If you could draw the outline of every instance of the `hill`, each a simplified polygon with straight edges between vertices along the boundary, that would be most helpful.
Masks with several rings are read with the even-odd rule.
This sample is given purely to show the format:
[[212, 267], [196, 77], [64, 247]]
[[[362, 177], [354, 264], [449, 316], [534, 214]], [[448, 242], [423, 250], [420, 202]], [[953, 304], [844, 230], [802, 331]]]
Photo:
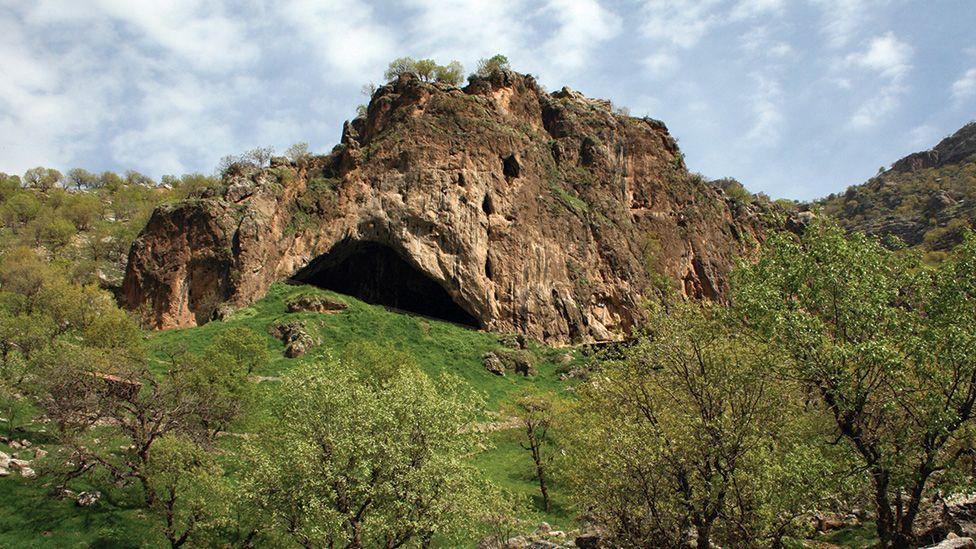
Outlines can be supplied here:
[[930, 253], [932, 258], [940, 258], [944, 251], [960, 242], [962, 229], [976, 227], [976, 122], [972, 122], [943, 140], [931, 150], [915, 153], [900, 160], [863, 184], [850, 187], [843, 194], [831, 195], [819, 202], [826, 213], [839, 220], [845, 228], [873, 235], [897, 237], [910, 246], [917, 246]]
[[760, 224], [758, 208], [738, 202], [687, 171], [680, 150], [662, 122], [618, 114], [607, 101], [593, 100], [567, 89], [548, 94], [529, 76], [501, 69], [462, 88], [404, 74], [375, 92], [365, 113], [345, 126], [340, 144], [328, 155], [294, 160], [272, 159], [270, 167], [237, 164], [226, 167], [222, 186], [157, 210], [132, 248], [123, 291], [126, 306], [158, 328], [193, 326], [259, 299], [271, 284], [290, 277], [379, 303], [496, 331], [519, 332], [535, 339], [561, 343], [614, 340], [624, 337], [641, 318], [643, 297], [663, 281], [687, 296], [715, 298], [724, 295], [734, 256], [755, 248]]

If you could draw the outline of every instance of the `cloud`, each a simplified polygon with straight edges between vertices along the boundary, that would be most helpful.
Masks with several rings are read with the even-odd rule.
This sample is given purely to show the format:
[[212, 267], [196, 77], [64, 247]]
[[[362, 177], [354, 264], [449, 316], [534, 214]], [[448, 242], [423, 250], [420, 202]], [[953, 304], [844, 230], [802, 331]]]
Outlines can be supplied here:
[[951, 93], [954, 100], [960, 103], [976, 96], [976, 66], [965, 72], [961, 77], [952, 84], [951, 89]]
[[405, 25], [410, 32], [410, 49], [415, 55], [430, 56], [440, 60], [458, 59], [470, 67], [478, 59], [500, 53], [509, 56], [514, 63], [532, 56], [526, 41], [531, 35], [526, 19], [531, 10], [520, 0], [494, 0], [487, 2], [480, 0], [406, 0], [404, 4], [414, 12]]
[[591, 55], [592, 50], [601, 43], [614, 37], [621, 31], [621, 20], [619, 16], [603, 7], [595, 0], [548, 0], [545, 10], [553, 16], [558, 25], [556, 30], [544, 47], [549, 60], [555, 64], [558, 69], [577, 71], [585, 67]]
[[644, 59], [643, 63], [651, 75], [655, 77], [663, 77], [673, 73], [678, 68], [679, 64], [677, 57], [670, 53], [664, 51], [660, 51], [650, 55]]
[[915, 50], [910, 45], [898, 39], [891, 31], [871, 39], [865, 49], [849, 54], [845, 59], [847, 66], [876, 73], [880, 83], [875, 94], [858, 107], [848, 123], [852, 129], [865, 129], [874, 126], [883, 118], [895, 110], [900, 104], [901, 98], [907, 91], [904, 79], [912, 67], [910, 62]]
[[782, 14], [785, 4], [785, 0], [740, 0], [731, 10], [730, 15], [733, 20], [738, 20], [773, 14]]
[[710, 28], [721, 20], [716, 10], [721, 4], [721, 0], [645, 0], [642, 10], [647, 18], [639, 30], [645, 37], [685, 49], [695, 46], [706, 34]]
[[913, 48], [900, 40], [890, 31], [881, 36], [873, 38], [865, 50], [848, 55], [847, 60], [850, 64], [879, 72], [881, 75], [891, 78], [898, 78], [904, 75], [910, 68], [909, 62], [913, 54]]
[[761, 74], [754, 74], [753, 78], [756, 83], [756, 91], [751, 100], [754, 117], [754, 123], [746, 135], [746, 139], [764, 146], [775, 145], [780, 139], [782, 126], [784, 119], [780, 106], [782, 95], [782, 89], [779, 82]]
[[368, 75], [379, 73], [391, 59], [399, 54], [398, 45], [394, 39], [395, 33], [376, 20], [371, 6], [357, 0], [290, 0], [280, 4], [278, 8], [285, 22], [297, 31], [306, 44], [325, 64], [329, 77], [349, 83], [362, 83], [369, 79]]
[[862, 29], [866, 28], [865, 22], [879, 5], [885, 4], [888, 0], [811, 0], [814, 5], [821, 8], [823, 15], [822, 33], [826, 35], [828, 46], [835, 48], [842, 48], [855, 39]]

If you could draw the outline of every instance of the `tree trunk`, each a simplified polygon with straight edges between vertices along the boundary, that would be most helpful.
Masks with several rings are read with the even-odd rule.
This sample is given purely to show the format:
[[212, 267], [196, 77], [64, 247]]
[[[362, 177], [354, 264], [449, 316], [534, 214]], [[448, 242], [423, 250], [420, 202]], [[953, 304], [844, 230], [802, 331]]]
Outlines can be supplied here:
[[696, 528], [697, 536], [696, 549], [710, 549], [711, 545], [710, 540], [711, 523], [698, 525]]

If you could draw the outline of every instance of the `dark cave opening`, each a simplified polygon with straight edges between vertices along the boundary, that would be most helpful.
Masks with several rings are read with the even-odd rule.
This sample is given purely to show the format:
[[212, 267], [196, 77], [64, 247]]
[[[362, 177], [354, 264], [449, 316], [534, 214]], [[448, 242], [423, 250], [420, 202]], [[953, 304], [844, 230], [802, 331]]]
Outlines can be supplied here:
[[334, 245], [327, 253], [320, 256], [293, 276], [293, 280], [352, 296], [367, 302], [477, 328], [481, 323], [457, 304], [443, 287], [403, 259], [398, 253], [388, 246], [374, 242], [346, 239]]

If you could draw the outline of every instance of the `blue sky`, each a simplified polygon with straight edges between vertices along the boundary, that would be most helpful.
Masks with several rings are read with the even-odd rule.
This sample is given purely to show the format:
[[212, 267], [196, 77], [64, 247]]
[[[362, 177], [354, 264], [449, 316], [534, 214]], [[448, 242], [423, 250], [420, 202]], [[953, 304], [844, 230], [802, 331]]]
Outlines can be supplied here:
[[552, 91], [565, 85], [666, 122], [684, 151], [690, 168], [711, 177], [734, 176], [751, 189], [779, 197], [809, 199], [845, 189], [908, 153], [927, 148], [976, 116], [976, 0], [404, 0], [278, 0], [0, 0], [0, 171], [17, 174], [32, 166], [83, 167], [93, 171], [135, 169], [156, 177], [166, 173], [211, 172], [221, 156], [269, 144], [280, 150], [300, 140], [325, 153], [338, 141], [343, 120], [353, 117], [363, 83], [380, 80], [387, 61], [402, 55], [460, 61], [471, 70], [480, 58], [504, 52], [517, 70], [534, 74]]

